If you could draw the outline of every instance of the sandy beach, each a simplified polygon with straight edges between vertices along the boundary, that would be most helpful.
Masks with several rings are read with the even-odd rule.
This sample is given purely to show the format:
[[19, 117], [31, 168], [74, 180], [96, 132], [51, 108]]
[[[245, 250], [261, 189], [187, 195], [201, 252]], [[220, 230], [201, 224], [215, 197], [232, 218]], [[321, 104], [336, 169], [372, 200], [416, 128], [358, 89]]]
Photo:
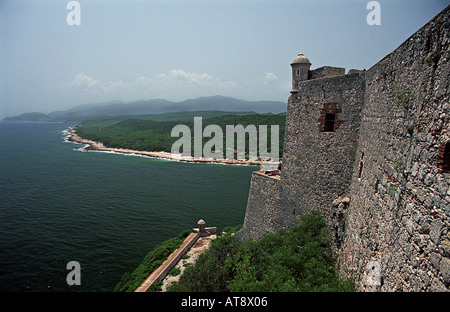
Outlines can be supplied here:
[[67, 139], [74, 142], [89, 145], [85, 150], [91, 150], [107, 152], [112, 152], [126, 154], [131, 154], [140, 155], [164, 159], [174, 160], [188, 162], [220, 163], [225, 164], [255, 165], [269, 164], [271, 163], [266, 161], [250, 160], [241, 160], [219, 159], [211, 159], [201, 158], [185, 157], [180, 155], [162, 151], [143, 151], [119, 148], [115, 148], [105, 147], [102, 143], [82, 138], [76, 133], [75, 129], [70, 129]]

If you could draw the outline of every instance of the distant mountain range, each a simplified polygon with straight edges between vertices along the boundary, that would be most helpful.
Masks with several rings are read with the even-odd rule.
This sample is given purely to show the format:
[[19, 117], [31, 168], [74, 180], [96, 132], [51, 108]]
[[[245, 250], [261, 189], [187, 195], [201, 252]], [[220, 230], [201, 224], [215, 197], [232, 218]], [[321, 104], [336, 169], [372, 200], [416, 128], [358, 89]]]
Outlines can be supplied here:
[[56, 121], [79, 122], [98, 117], [153, 114], [186, 111], [207, 111], [211, 110], [220, 111], [246, 112], [267, 113], [277, 113], [286, 112], [286, 103], [278, 101], [248, 101], [236, 99], [231, 97], [217, 96], [212, 96], [185, 100], [180, 102], [173, 102], [161, 99], [157, 99], [127, 103], [113, 102], [97, 104], [88, 104], [82, 105], [63, 111], [57, 111], [47, 114], [36, 112], [22, 114], [17, 116], [7, 117], [2, 121]]

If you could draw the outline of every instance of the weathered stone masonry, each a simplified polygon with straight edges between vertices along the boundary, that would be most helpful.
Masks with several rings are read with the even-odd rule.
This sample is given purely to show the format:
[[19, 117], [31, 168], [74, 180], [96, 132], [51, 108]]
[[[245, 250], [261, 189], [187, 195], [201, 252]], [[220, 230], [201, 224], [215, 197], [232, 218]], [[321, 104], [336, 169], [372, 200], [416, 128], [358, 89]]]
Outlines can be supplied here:
[[[327, 219], [331, 220], [332, 214], [331, 204], [335, 198], [346, 195], [351, 182], [360, 122], [360, 114], [364, 98], [364, 83], [363, 74], [358, 74], [304, 81], [300, 82], [298, 92], [293, 94], [289, 100], [286, 121], [285, 142], [280, 187], [280, 197], [281, 205], [275, 220], [277, 228], [293, 226], [297, 221], [299, 216], [311, 210], [320, 210]], [[329, 113], [334, 115], [334, 124], [329, 131], [325, 131], [326, 123], [326, 117]]]
[[[346, 216], [345, 242], [340, 251], [340, 265], [343, 272], [352, 270], [362, 290], [405, 291], [437, 291], [448, 290], [450, 285], [450, 238], [449, 234], [450, 206], [449, 176], [437, 165], [440, 147], [450, 142], [449, 113], [449, 32], [450, 26], [449, 7], [408, 39], [397, 49], [366, 72], [366, 94], [356, 155], [362, 155], [355, 160], [350, 196], [351, 200]], [[370, 275], [371, 263], [380, 265], [380, 280], [378, 285], [368, 285], [365, 276]]]
[[310, 61], [300, 54], [291, 65], [293, 72], [293, 87], [288, 101], [283, 164], [280, 181], [273, 182], [271, 177], [253, 175], [244, 228], [237, 234], [243, 239], [259, 237], [262, 233], [292, 226], [298, 222], [298, 217], [312, 210], [320, 211], [334, 232], [339, 254], [339, 268], [343, 274], [352, 274], [361, 291], [449, 291], [450, 281], [450, 162], [450, 158], [449, 49], [450, 9], [448, 7], [391, 53], [367, 71], [350, 70], [345, 76], [342, 69], [329, 66], [309, 71]]
[[279, 207], [279, 178], [265, 175], [264, 173], [254, 172], [251, 178], [251, 184], [244, 222], [245, 226], [239, 233], [240, 237], [251, 238], [249, 237], [256, 238], [267, 232], [273, 232], [276, 230], [274, 222], [274, 219], [277, 212], [277, 207]]

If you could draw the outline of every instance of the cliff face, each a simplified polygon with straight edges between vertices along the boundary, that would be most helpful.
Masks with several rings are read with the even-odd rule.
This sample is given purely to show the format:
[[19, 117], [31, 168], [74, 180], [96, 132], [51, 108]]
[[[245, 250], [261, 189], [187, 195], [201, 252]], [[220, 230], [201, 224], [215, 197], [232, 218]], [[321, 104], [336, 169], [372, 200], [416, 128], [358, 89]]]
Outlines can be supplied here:
[[320, 211], [334, 232], [339, 255], [339, 265], [343, 274], [352, 273], [360, 290], [405, 291], [430, 291], [449, 290], [450, 282], [450, 172], [450, 156], [449, 51], [450, 8], [448, 7], [407, 40], [398, 48], [367, 71], [347, 75], [303, 81], [289, 99], [288, 103], [282, 173], [279, 181], [270, 183], [264, 180], [274, 178], [261, 176], [252, 178], [251, 188], [244, 228], [238, 235], [243, 239], [258, 237], [264, 232], [294, 225], [300, 216], [312, 210]]

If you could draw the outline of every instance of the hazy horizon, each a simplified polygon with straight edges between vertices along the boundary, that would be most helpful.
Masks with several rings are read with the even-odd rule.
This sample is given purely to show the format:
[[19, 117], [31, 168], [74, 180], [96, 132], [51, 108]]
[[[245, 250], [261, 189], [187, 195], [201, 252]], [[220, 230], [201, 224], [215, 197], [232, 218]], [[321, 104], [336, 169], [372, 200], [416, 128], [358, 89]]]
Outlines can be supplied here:
[[327, 65], [355, 69], [368, 69], [396, 48], [447, 6], [449, 2], [441, 0], [420, 1], [416, 0], [404, 1], [400, 0], [378, 1], [380, 7], [381, 25], [368, 25], [366, 18], [371, 11], [365, 8], [370, 1], [358, 0], [336, 2], [332, 0], [299, 1], [289, 0], [228, 0], [207, 1], [203, 0], [163, 0], [146, 1], [104, 0], [80, 1], [80, 25], [69, 25], [66, 18], [74, 11], [67, 8], [68, 0], [33, 1], [29, 0], [0, 0], [0, 118], [31, 112], [49, 113], [60, 110], [66, 110], [79, 105], [120, 101], [127, 103], [140, 100], [163, 99], [176, 102], [199, 97], [219, 95], [250, 101], [287, 101], [291, 85], [290, 61], [299, 53], [304, 53], [312, 63], [311, 69]]

